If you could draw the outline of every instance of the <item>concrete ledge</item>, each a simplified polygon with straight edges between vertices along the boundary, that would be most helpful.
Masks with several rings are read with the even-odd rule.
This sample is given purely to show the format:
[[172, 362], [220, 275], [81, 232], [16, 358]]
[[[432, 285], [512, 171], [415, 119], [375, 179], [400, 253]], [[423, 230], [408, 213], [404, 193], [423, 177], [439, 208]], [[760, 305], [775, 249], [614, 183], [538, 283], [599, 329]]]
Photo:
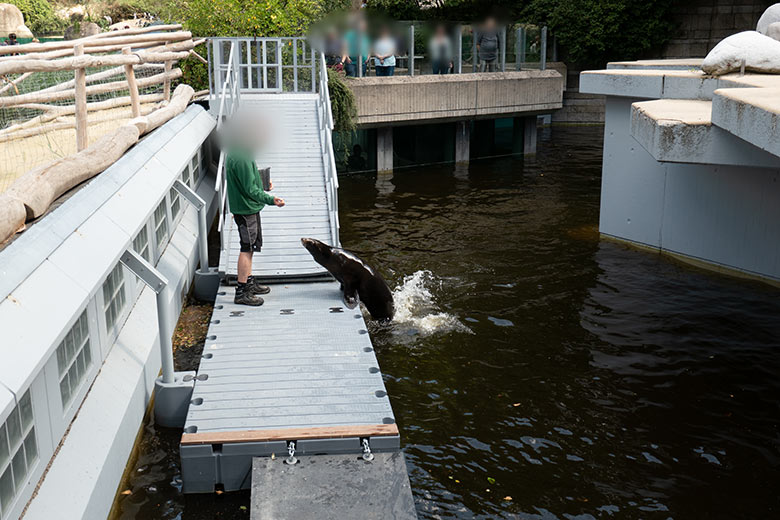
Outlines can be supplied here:
[[585, 93], [622, 97], [652, 99], [696, 99], [711, 100], [716, 89], [725, 88], [756, 87], [780, 87], [780, 75], [752, 74], [730, 74], [718, 77], [705, 75], [701, 70], [688, 70], [642, 69], [613, 69], [582, 72], [580, 78], [580, 92]]
[[376, 77], [348, 79], [348, 84], [356, 96], [358, 112], [358, 124], [364, 127], [449, 121], [485, 117], [505, 117], [549, 112], [561, 108], [565, 79], [564, 75], [555, 70], [443, 75]]
[[607, 64], [607, 69], [635, 69], [639, 70], [644, 69], [683, 70], [695, 70], [699, 69], [703, 58], [683, 58], [679, 59], [660, 59], [612, 62]]
[[719, 127], [767, 152], [780, 157], [780, 88], [741, 88], [739, 89], [725, 89], [717, 90], [713, 99], [713, 123]]
[[716, 164], [761, 167], [779, 167], [780, 163], [777, 157], [758, 149], [750, 144], [713, 125], [711, 119], [713, 105], [711, 101], [697, 100], [655, 100], [633, 103], [631, 114], [631, 135], [658, 161], [697, 164]]

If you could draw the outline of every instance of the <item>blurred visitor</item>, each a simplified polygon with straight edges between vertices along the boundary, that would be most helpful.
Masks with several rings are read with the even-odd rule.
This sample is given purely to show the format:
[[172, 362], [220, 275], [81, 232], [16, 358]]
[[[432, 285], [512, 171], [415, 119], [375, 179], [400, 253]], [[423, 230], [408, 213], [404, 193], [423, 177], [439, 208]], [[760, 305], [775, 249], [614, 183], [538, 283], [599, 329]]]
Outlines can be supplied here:
[[[365, 19], [361, 16], [353, 20], [352, 26], [345, 34], [344, 38], [345, 42], [345, 51], [342, 60], [346, 74], [351, 77], [364, 76], [366, 71], [365, 66], [369, 59], [371, 46], [370, 41], [367, 35], [367, 25]], [[357, 69], [359, 64], [360, 70]]]
[[429, 54], [432, 61], [433, 74], [447, 74], [452, 72], [453, 64], [453, 58], [452, 43], [443, 25], [438, 25], [435, 30], [434, 34], [429, 43]]
[[17, 39], [17, 35], [14, 33], [9, 33], [8, 38], [7, 45], [19, 45], [19, 43]]
[[324, 52], [327, 66], [339, 71], [343, 69], [342, 57], [343, 51], [343, 44], [336, 31], [335, 28], [331, 28], [325, 36], [324, 45]]
[[499, 46], [499, 32], [494, 18], [488, 17], [485, 21], [477, 36], [476, 45], [480, 62], [480, 72], [494, 72], [498, 69], [496, 68]]
[[351, 171], [362, 171], [366, 169], [366, 161], [364, 157], [363, 158], [362, 148], [359, 144], [355, 144], [350, 155], [348, 159], [348, 169]]
[[376, 76], [393, 76], [396, 63], [395, 52], [396, 54], [396, 42], [388, 27], [384, 27], [381, 31], [379, 37], [374, 43], [374, 63], [376, 71]]

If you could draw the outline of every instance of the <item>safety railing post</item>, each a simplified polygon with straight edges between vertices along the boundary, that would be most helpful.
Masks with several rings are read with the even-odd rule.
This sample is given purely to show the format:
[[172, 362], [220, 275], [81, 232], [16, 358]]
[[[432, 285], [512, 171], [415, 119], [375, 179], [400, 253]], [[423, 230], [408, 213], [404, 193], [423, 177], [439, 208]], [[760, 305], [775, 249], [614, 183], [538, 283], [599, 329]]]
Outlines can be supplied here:
[[501, 71], [504, 72], [506, 71], [506, 37], [507, 31], [504, 25], [501, 30], [500, 43], [501, 65]]
[[540, 66], [541, 71], [546, 69], [547, 47], [547, 28], [545, 25], [541, 30]]
[[458, 24], [456, 28], [457, 34], [457, 64], [455, 72], [458, 74], [462, 74], [463, 50], [463, 42], [462, 25]]
[[415, 31], [414, 24], [413, 21], [410, 25], [409, 38], [410, 38], [408, 55], [409, 53], [409, 75], [414, 77], [415, 61], [415, 41], [414, 43]]
[[518, 38], [519, 42], [519, 49], [518, 56], [519, 54], [518, 63], [518, 70], [522, 70], [522, 67], [525, 62], [526, 58], [526, 30], [523, 26], [519, 30]]
[[173, 321], [170, 308], [170, 301], [167, 297], [168, 280], [136, 252], [131, 249], [127, 249], [120, 258], [120, 262], [124, 265], [156, 293], [156, 306], [158, 321], [158, 327], [163, 383], [169, 384], [174, 382], [174, 368], [172, 344]]
[[477, 72], [478, 68], [477, 45], [477, 33], [475, 29], [474, 25], [472, 25], [472, 66], [473, 72]]

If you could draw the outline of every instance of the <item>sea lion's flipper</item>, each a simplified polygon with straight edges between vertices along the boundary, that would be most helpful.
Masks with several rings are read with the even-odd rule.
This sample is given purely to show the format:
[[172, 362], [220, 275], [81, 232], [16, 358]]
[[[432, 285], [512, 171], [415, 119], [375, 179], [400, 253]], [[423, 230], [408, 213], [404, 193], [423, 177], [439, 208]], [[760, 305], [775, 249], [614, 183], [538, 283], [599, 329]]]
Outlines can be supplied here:
[[358, 283], [343, 283], [344, 301], [346, 305], [349, 309], [353, 309], [357, 307], [359, 302], [358, 289]]

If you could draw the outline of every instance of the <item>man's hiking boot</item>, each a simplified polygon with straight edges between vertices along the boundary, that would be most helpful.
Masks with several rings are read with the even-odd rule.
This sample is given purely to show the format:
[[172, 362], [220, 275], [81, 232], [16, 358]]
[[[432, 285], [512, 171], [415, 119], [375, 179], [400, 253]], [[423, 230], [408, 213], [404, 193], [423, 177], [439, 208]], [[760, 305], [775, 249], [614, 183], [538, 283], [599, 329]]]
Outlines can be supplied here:
[[248, 284], [239, 284], [236, 290], [233, 304], [255, 306], [261, 306], [264, 302], [263, 298], [256, 294], [253, 294]]
[[247, 286], [252, 294], [256, 295], [260, 295], [267, 294], [271, 291], [270, 287], [260, 284], [253, 276], [249, 276], [247, 280]]

